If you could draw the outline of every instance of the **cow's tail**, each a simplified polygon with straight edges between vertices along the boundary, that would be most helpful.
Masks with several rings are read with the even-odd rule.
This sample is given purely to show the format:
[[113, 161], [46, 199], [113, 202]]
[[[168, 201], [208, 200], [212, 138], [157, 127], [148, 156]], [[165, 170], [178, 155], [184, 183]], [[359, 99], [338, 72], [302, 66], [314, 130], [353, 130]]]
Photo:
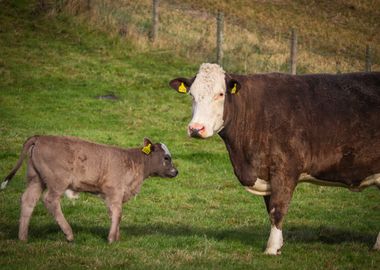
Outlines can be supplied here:
[[29, 138], [24, 142], [23, 148], [18, 161], [17, 162], [17, 163], [10, 173], [6, 176], [1, 184], [0, 188], [1, 190], [5, 189], [8, 183], [9, 183], [16, 173], [21, 166], [29, 150], [35, 143], [37, 139], [37, 136], [34, 136]]

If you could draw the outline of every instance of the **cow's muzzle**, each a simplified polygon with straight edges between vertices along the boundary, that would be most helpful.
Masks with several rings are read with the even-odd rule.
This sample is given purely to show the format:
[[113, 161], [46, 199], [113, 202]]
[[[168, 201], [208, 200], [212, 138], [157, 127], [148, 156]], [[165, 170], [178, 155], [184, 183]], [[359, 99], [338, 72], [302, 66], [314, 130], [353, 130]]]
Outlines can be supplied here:
[[198, 123], [193, 123], [188, 126], [188, 133], [190, 137], [199, 138], [204, 138], [205, 132], [205, 126]]

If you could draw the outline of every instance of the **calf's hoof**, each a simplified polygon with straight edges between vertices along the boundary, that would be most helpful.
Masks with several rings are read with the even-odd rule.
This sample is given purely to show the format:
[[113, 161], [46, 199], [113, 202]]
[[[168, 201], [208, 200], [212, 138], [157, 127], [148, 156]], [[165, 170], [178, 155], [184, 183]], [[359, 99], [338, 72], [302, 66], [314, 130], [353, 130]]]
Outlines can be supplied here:
[[68, 241], [69, 243], [74, 241], [74, 236], [72, 235], [70, 236], [66, 236], [67, 243]]
[[108, 237], [108, 243], [111, 244], [115, 242], [116, 241], [118, 240], [114, 237]]
[[380, 251], [380, 232], [379, 232], [377, 237], [375, 245], [373, 246], [373, 250]]
[[23, 242], [27, 242], [28, 240], [28, 238], [26, 237], [20, 237], [19, 235], [19, 240]]
[[20, 233], [19, 231], [18, 238], [19, 240], [23, 242], [27, 242], [28, 240], [28, 234], [26, 233], [21, 233], [23, 232]]

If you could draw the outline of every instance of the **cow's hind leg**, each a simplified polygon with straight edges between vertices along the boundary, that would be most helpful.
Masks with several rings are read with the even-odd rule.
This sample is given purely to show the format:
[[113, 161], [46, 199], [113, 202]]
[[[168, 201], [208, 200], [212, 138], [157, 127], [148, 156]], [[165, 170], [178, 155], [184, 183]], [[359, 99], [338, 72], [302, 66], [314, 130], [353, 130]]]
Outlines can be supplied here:
[[58, 191], [48, 188], [48, 190], [46, 194], [45, 193], [44, 201], [45, 205], [48, 210], [53, 216], [60, 227], [64, 233], [66, 237], [67, 241], [73, 241], [74, 239], [72, 230], [70, 226], [66, 220], [62, 212], [60, 202], [60, 198], [64, 192], [65, 190], [64, 188], [62, 191]]
[[31, 216], [36, 205], [40, 197], [43, 190], [43, 185], [39, 177], [31, 165], [29, 164], [27, 172], [27, 179], [28, 185], [25, 191], [22, 196], [21, 201], [21, 212], [19, 225], [19, 229], [18, 238], [22, 241], [27, 241], [28, 235], [28, 229]]
[[272, 255], [277, 255], [281, 254], [281, 249], [283, 245], [283, 235], [282, 233], [283, 221], [288, 209], [292, 196], [296, 183], [295, 177], [285, 176], [286, 175], [280, 176], [274, 176], [271, 178], [272, 192], [269, 198], [265, 198], [266, 203], [268, 199], [269, 199], [268, 208], [271, 224], [271, 229], [270, 234], [265, 252], [265, 254]]

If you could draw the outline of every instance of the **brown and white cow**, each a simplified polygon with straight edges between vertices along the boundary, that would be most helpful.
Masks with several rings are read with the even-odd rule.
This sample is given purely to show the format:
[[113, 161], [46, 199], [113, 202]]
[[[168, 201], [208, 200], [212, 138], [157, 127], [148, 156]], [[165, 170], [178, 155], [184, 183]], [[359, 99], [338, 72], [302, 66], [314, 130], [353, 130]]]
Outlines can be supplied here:
[[76, 192], [88, 192], [99, 195], [104, 199], [109, 210], [109, 214], [112, 222], [108, 237], [110, 243], [119, 239], [119, 227], [121, 218], [122, 204], [138, 193], [144, 180], [150, 176], [175, 177], [178, 173], [177, 169], [173, 166], [170, 153], [167, 147], [160, 143], [154, 144], [148, 139], [144, 139], [144, 147], [126, 149], [110, 146], [97, 144], [72, 137], [48, 136], [33, 136], [24, 143], [21, 155], [15, 167], [7, 176], [1, 186], [3, 190], [23, 163], [24, 158], [28, 155], [27, 178], [27, 187], [21, 198], [21, 212], [19, 232], [19, 240], [27, 241], [28, 235], [28, 226], [34, 208], [40, 197], [43, 190], [48, 189], [43, 198], [47, 209], [52, 214], [69, 242], [74, 239], [72, 230], [61, 211], [60, 198], [66, 189]]
[[[263, 195], [272, 226], [265, 253], [274, 255], [279, 254], [283, 243], [282, 231], [284, 215], [286, 215], [293, 192], [298, 183], [304, 181], [327, 185], [346, 187], [353, 191], [359, 191], [373, 184], [380, 188], [380, 73], [357, 73], [337, 75], [322, 74], [296, 76], [276, 73], [251, 75], [247, 76], [227, 74], [218, 64], [202, 64], [197, 75], [190, 79], [178, 78], [171, 81], [170, 86], [181, 93], [189, 93], [193, 98], [193, 116], [188, 128], [188, 133], [191, 137], [206, 138], [218, 133], [225, 142], [236, 176], [245, 188], [253, 194]], [[374, 248], [380, 250], [380, 232]]]

